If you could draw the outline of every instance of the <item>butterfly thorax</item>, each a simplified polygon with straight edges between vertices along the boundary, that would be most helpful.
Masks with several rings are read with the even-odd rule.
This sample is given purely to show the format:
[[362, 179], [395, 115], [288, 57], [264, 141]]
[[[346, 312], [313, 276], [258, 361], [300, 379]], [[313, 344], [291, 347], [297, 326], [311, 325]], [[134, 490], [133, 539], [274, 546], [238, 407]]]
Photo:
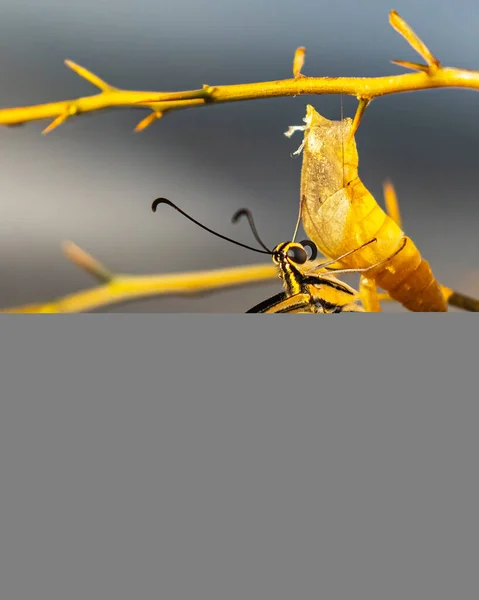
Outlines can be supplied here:
[[273, 261], [277, 265], [279, 277], [282, 279], [285, 291], [290, 295], [294, 295], [300, 293], [307, 293], [307, 287], [304, 282], [304, 278], [301, 272], [290, 255], [293, 255], [298, 252], [304, 252], [304, 248], [299, 244], [292, 242], [282, 242], [275, 247], [272, 254]]

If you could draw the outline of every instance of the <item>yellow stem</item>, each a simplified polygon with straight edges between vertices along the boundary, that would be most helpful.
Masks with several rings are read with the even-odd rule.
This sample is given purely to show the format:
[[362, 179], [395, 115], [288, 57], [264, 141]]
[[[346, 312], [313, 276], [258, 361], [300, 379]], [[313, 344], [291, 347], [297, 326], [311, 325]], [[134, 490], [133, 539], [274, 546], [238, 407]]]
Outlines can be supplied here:
[[0, 124], [13, 126], [30, 121], [51, 118], [55, 121], [43, 131], [48, 132], [75, 115], [111, 108], [129, 107], [151, 109], [155, 116], [144, 119], [138, 124], [136, 131], [141, 131], [168, 111], [210, 104], [287, 96], [314, 94], [345, 94], [354, 96], [360, 100], [362, 111], [355, 116], [357, 126], [365, 108], [372, 99], [384, 95], [443, 87], [455, 87], [479, 90], [479, 72], [443, 66], [406, 22], [394, 11], [389, 12], [390, 23], [429, 64], [423, 65], [401, 61], [396, 62], [408, 68], [419, 69], [419, 72], [383, 77], [339, 77], [335, 78], [321, 77], [306, 77], [301, 74], [305, 53], [303, 46], [297, 49], [293, 64], [294, 79], [290, 79], [223, 86], [204, 86], [200, 89], [180, 92], [163, 92], [123, 90], [112, 86], [90, 71], [71, 61], [65, 61], [68, 67], [100, 89], [102, 93], [68, 100], [29, 106], [0, 109]]
[[37, 120], [62, 117], [62, 122], [69, 118], [66, 114], [70, 111], [72, 116], [105, 109], [126, 107], [137, 108], [149, 108], [161, 114], [174, 110], [184, 109], [214, 103], [223, 103], [275, 97], [314, 94], [347, 94], [369, 101], [377, 97], [390, 94], [443, 87], [455, 87], [479, 90], [479, 72], [463, 70], [450, 67], [439, 68], [433, 75], [421, 72], [385, 77], [356, 78], [352, 77], [324, 78], [304, 77], [282, 80], [222, 86], [215, 86], [206, 99], [204, 89], [173, 93], [120, 90], [112, 90], [91, 96], [50, 103], [29, 106], [0, 109], [0, 125], [14, 125]]
[[136, 276], [132, 275], [114, 275], [108, 283], [72, 294], [63, 297], [46, 303], [24, 305], [0, 310], [0, 313], [70, 313], [83, 312], [118, 303], [153, 296], [199, 294], [224, 288], [253, 284], [259, 282], [272, 280], [277, 278], [277, 268], [271, 263], [265, 264], [244, 266], [224, 269], [157, 275]]

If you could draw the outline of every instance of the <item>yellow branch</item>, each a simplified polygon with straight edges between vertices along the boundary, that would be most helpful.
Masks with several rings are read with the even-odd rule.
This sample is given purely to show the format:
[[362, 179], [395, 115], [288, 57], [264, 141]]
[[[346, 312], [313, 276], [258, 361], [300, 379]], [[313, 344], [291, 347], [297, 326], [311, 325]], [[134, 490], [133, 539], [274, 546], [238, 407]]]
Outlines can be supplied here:
[[276, 267], [271, 263], [205, 271], [139, 276], [112, 273], [99, 262], [73, 243], [68, 242], [65, 247], [65, 252], [70, 259], [101, 282], [101, 285], [74, 293], [45, 303], [30, 304], [3, 309], [0, 313], [73, 313], [89, 311], [96, 308], [152, 296], [200, 294], [226, 288], [249, 285], [278, 278]]
[[263, 264], [219, 270], [191, 272], [176, 274], [140, 276], [118, 274], [109, 283], [65, 296], [59, 299], [42, 304], [32, 304], [4, 309], [0, 313], [74, 313], [88, 311], [100, 307], [147, 297], [166, 295], [174, 295], [199, 294], [223, 288], [233, 287], [271, 280], [278, 277], [274, 265]]
[[382, 77], [340, 77], [336, 78], [322, 77], [306, 77], [301, 72], [304, 60], [305, 48], [298, 48], [293, 63], [293, 79], [223, 86], [204, 86], [200, 89], [178, 92], [133, 91], [116, 88], [86, 69], [69, 60], [65, 61], [70, 68], [101, 90], [99, 94], [56, 102], [30, 106], [0, 109], [0, 124], [12, 126], [35, 120], [51, 118], [52, 122], [43, 132], [47, 133], [73, 116], [99, 110], [124, 107], [149, 108], [153, 112], [137, 124], [135, 131], [141, 131], [169, 111], [216, 103], [231, 102], [265, 98], [311, 94], [346, 94], [354, 96], [361, 102], [356, 121], [357, 126], [366, 107], [372, 99], [383, 95], [443, 87], [455, 87], [479, 90], [479, 72], [443, 66], [403, 19], [395, 11], [391, 11], [389, 17], [390, 23], [410, 44], [428, 64], [399, 61], [392, 61], [416, 72], [408, 74]]

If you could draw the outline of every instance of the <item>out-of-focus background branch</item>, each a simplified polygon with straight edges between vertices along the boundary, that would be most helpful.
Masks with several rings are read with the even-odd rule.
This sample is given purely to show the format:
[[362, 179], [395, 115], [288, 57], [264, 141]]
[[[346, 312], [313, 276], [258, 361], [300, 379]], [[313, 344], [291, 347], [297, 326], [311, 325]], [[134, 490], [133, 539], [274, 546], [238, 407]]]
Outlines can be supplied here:
[[[297, 213], [300, 161], [289, 156], [298, 143], [282, 136], [289, 125], [301, 123], [308, 96], [232, 104], [171, 114], [139, 134], [131, 133], [138, 120], [138, 111], [105, 112], [70, 121], [45, 137], [40, 134], [46, 122], [0, 130], [2, 177], [0, 181], [0, 307], [48, 300], [92, 285], [89, 277], [66, 262], [59, 246], [68, 237], [98, 256], [114, 270], [140, 274], [217, 268], [259, 262], [262, 258], [208, 235], [172, 211], [151, 215], [151, 199], [166, 195], [211, 227], [249, 243], [249, 229], [229, 224], [232, 213], [244, 205], [252, 209], [263, 238], [271, 245], [291, 236]], [[404, 1], [390, 7], [376, 1], [361, 4], [314, 2], [281, 3], [259, 2], [254, 4], [180, 1], [170, 6], [142, 0], [131, 6], [127, 1], [63, 3], [58, 0], [4, 2], [0, 30], [0, 103], [4, 108], [90, 94], [93, 88], [62, 65], [67, 57], [99, 74], [112, 84], [131, 89], [189, 90], [205, 83], [229, 84], [290, 77], [293, 50], [301, 44], [307, 47], [307, 75], [349, 76], [380, 76], [396, 71], [389, 58], [417, 61], [416, 55], [388, 24], [388, 8], [397, 9], [445, 64], [474, 69], [479, 68], [479, 52], [474, 23], [475, 5], [471, 2], [457, 9], [428, 1], [418, 4]], [[395, 181], [406, 229], [432, 265], [441, 282], [471, 295], [479, 295], [479, 244], [476, 230], [479, 213], [476, 182], [476, 142], [479, 132], [479, 96], [471, 91], [441, 89], [382, 98], [372, 103], [357, 134], [360, 157], [360, 176], [379, 200], [382, 182], [388, 177]], [[230, 290], [202, 298], [154, 298], [105, 311], [243, 311], [279, 289], [276, 282], [238, 290]], [[329, 118], [340, 118], [340, 97], [314, 97], [314, 105]], [[343, 97], [344, 115], [353, 116], [356, 101]], [[384, 306], [385, 310], [401, 310], [396, 305]]]

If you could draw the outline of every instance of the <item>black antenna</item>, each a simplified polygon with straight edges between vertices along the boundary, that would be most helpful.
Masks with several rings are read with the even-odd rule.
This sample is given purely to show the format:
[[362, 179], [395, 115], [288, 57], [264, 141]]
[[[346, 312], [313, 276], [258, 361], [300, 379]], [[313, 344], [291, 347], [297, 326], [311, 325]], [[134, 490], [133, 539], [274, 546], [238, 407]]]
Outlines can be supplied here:
[[272, 254], [272, 251], [268, 249], [261, 239], [256, 228], [251, 211], [248, 209], [244, 208], [239, 210], [232, 216], [232, 222], [235, 223], [244, 215], [248, 221], [253, 234], [255, 238], [262, 247], [270, 254]]
[[272, 255], [272, 252], [268, 250], [267, 252], [247, 245], [232, 239], [216, 232], [201, 223], [190, 216], [177, 206], [171, 201], [165, 198], [158, 198], [153, 201], [152, 206], [152, 211], [155, 212], [159, 204], [166, 204], [170, 206], [176, 210], [188, 219], [200, 227], [212, 234], [220, 238], [242, 247], [259, 253]]

